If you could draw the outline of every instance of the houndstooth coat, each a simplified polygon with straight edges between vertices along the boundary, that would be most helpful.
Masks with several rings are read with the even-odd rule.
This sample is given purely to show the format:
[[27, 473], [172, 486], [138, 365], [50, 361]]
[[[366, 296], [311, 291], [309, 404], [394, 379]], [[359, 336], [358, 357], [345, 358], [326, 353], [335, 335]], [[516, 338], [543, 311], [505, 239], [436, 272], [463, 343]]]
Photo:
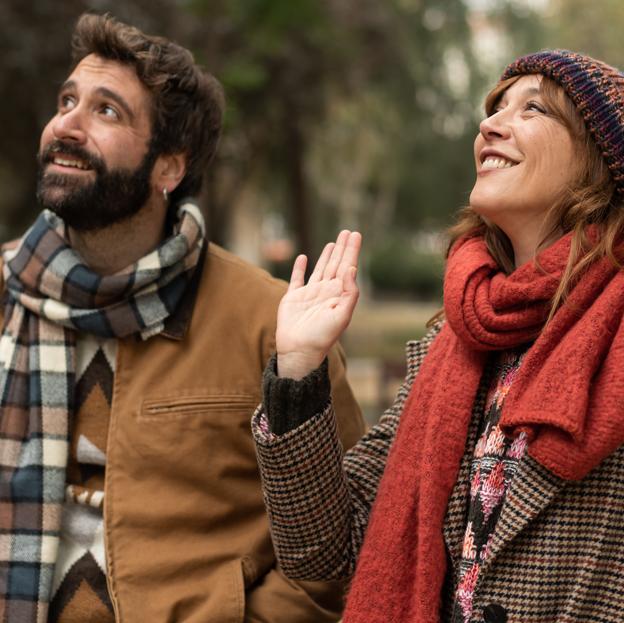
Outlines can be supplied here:
[[[527, 455], [521, 462], [504, 501], [487, 562], [483, 565], [475, 592], [473, 614], [469, 622], [453, 619], [452, 602], [462, 549], [468, 503], [470, 465], [483, 412], [488, 382], [486, 372], [476, 399], [458, 479], [448, 503], [443, 532], [449, 561], [446, 587], [441, 596], [440, 621], [458, 623], [621, 623], [624, 619], [624, 446], [615, 452], [579, 482], [566, 481], [554, 475]], [[345, 455], [340, 446], [331, 405], [298, 428], [277, 438], [269, 432], [261, 406], [254, 415], [252, 424], [276, 553], [286, 574], [302, 580], [349, 578], [353, 573], [371, 510], [404, 403], [417, 372], [439, 327], [422, 339], [407, 344], [407, 374], [394, 402], [368, 434]]]

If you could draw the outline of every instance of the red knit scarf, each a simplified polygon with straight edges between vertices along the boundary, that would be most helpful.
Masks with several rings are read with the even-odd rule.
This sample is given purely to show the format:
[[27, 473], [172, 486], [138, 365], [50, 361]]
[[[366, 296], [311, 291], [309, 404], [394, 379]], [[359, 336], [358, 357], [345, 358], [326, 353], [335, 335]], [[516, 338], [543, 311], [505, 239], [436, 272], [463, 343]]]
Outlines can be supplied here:
[[411, 390], [380, 486], [348, 600], [344, 623], [432, 623], [439, 622], [440, 596], [447, 566], [442, 531], [448, 500], [458, 474], [474, 402], [489, 350], [508, 349], [536, 339], [526, 356], [503, 407], [501, 425], [510, 436], [524, 430], [529, 434], [529, 455], [561, 478], [578, 481], [624, 442], [624, 331], [620, 326], [624, 315], [624, 274], [605, 259], [593, 265], [576, 284], [565, 303], [541, 334], [549, 303], [557, 287], [570, 250], [569, 234], [539, 255], [539, 263], [547, 275], [530, 261], [508, 276], [500, 272], [481, 239], [471, 239], [457, 245], [448, 261], [444, 292], [447, 323], [433, 343]]

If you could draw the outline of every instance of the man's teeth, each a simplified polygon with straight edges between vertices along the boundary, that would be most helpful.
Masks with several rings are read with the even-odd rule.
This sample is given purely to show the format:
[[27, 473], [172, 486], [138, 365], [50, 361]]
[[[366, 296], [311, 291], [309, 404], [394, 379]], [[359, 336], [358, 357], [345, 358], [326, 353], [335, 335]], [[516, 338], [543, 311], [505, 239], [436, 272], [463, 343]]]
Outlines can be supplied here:
[[79, 169], [86, 170], [89, 168], [87, 164], [81, 161], [56, 157], [52, 160], [56, 164], [68, 167], [78, 168]]
[[509, 168], [516, 164], [511, 161], [502, 158], [496, 157], [487, 157], [482, 164], [482, 168], [494, 169], [498, 169]]

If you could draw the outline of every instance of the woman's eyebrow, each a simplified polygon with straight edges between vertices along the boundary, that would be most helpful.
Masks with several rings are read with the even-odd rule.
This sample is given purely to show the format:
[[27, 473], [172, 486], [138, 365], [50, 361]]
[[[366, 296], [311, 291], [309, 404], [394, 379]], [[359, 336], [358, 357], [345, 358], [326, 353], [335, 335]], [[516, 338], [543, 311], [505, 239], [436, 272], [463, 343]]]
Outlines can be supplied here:
[[[527, 87], [519, 91], [517, 91], [514, 96], [521, 99], [526, 99], [530, 97], [542, 94], [541, 90], [537, 87]], [[506, 104], [509, 99], [509, 93], [506, 89], [501, 95], [494, 103], [492, 109], [500, 104]]]
[[537, 95], [541, 94], [541, 90], [539, 88], [535, 87], [527, 87], [527, 88], [523, 90], [523, 95], [528, 96]]

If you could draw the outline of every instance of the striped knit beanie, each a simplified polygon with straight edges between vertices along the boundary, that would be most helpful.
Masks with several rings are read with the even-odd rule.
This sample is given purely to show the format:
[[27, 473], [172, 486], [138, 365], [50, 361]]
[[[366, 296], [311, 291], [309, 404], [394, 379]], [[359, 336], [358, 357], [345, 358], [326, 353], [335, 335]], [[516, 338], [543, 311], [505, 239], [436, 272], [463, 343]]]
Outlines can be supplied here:
[[518, 75], [539, 74], [546, 76], [561, 86], [580, 112], [614, 179], [618, 193], [624, 194], [624, 74], [611, 66], [587, 56], [564, 50], [548, 50], [521, 57], [510, 64], [503, 73], [501, 80]]

